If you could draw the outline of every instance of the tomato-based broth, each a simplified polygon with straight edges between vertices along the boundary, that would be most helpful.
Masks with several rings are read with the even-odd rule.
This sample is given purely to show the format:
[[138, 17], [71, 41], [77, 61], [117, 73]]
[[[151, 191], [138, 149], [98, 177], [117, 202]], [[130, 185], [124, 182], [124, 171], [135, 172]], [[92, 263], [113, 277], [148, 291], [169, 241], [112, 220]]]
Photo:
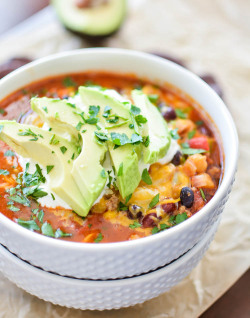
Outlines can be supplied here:
[[[143, 170], [141, 180], [135, 191], [125, 198], [122, 197], [115, 182], [115, 176], [112, 181], [111, 172], [107, 170], [108, 180], [103, 193], [93, 204], [87, 216], [83, 217], [76, 213], [69, 207], [61, 205], [57, 206], [52, 205], [46, 201], [47, 196], [55, 200], [54, 196], [48, 190], [43, 188], [43, 173], [38, 162], [35, 163], [36, 170], [31, 172], [22, 163], [23, 158], [4, 142], [0, 141], [0, 212], [21, 226], [41, 234], [59, 239], [78, 242], [99, 243], [132, 240], [151, 235], [175, 226], [193, 215], [209, 202], [214, 195], [218, 187], [222, 176], [223, 156], [213, 123], [196, 102], [181, 92], [166, 85], [161, 87], [129, 75], [122, 75], [100, 72], [88, 72], [81, 74], [75, 74], [50, 78], [36, 82], [12, 94], [0, 102], [1, 120], [15, 120], [22, 124], [32, 125], [49, 131], [52, 129], [45, 126], [41, 117], [31, 110], [30, 101], [33, 96], [67, 100], [71, 105], [79, 86], [96, 87], [102, 91], [109, 90], [114, 90], [127, 100], [134, 104], [131, 92], [135, 89], [140, 91], [146, 95], [151, 103], [158, 109], [167, 123], [171, 138], [171, 143], [176, 146], [169, 149], [169, 159], [162, 163], [161, 158]], [[38, 137], [31, 131], [30, 136], [35, 144]], [[136, 117], [142, 121], [138, 125], [142, 126], [147, 121], [143, 117]], [[110, 122], [117, 123], [119, 116], [115, 116]], [[147, 147], [147, 138], [144, 138], [142, 147]], [[53, 168], [53, 166], [47, 166], [47, 174]], [[115, 171], [118, 175], [123, 171]], [[37, 180], [41, 181], [38, 188]], [[111, 114], [106, 111], [107, 117]], [[38, 200], [43, 196], [43, 201]]]

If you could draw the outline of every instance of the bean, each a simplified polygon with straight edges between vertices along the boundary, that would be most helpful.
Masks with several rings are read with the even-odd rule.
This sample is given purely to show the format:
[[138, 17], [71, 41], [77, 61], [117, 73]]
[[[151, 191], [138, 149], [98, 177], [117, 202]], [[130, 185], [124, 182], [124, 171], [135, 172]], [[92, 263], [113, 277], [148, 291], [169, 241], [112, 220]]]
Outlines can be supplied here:
[[127, 211], [127, 214], [130, 219], [140, 218], [142, 216], [141, 207], [137, 205], [133, 204], [132, 203], [129, 207], [129, 211]]
[[157, 225], [155, 219], [156, 217], [157, 219], [157, 217], [156, 213], [151, 213], [147, 214], [147, 215], [143, 217], [142, 222], [143, 227], [145, 228], [149, 227], [153, 227]]
[[181, 190], [180, 195], [181, 204], [188, 208], [192, 207], [194, 200], [194, 194], [191, 188], [187, 187], [183, 187]]
[[176, 119], [177, 116], [175, 111], [174, 108], [170, 107], [169, 107], [165, 110], [163, 110], [162, 115], [164, 118], [164, 119], [168, 121]]
[[176, 166], [180, 165], [182, 156], [182, 153], [179, 151], [177, 151], [173, 158], [171, 162], [172, 163]]
[[171, 215], [174, 210], [176, 209], [176, 205], [173, 203], [164, 203], [166, 204], [162, 204], [161, 206], [164, 212], [167, 214]]

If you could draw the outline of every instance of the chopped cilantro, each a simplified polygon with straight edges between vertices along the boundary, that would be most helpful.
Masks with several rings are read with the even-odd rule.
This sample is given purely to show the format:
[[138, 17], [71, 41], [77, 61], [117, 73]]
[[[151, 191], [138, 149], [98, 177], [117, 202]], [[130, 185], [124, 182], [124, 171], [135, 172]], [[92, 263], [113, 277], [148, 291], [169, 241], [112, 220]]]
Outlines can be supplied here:
[[102, 116], [105, 118], [108, 118], [109, 115], [111, 110], [113, 109], [109, 106], [105, 106], [104, 111]]
[[164, 230], [170, 227], [170, 226], [164, 223], [163, 223], [161, 224], [160, 225], [160, 230]]
[[54, 167], [54, 165], [48, 165], [50, 166], [46, 166], [47, 174], [51, 173], [50, 172]]
[[35, 221], [36, 220], [28, 220], [28, 221], [20, 219], [17, 219], [17, 223], [22, 226], [25, 227], [25, 228], [33, 231], [34, 230], [39, 231], [40, 229], [40, 228]]
[[187, 117], [187, 114], [180, 109], [175, 109], [176, 114], [179, 118], [184, 119], [188, 118]]
[[14, 212], [16, 212], [20, 211], [20, 208], [13, 206], [15, 205], [12, 205], [8, 206], [8, 208], [9, 209]]
[[73, 235], [70, 233], [66, 233], [59, 229], [57, 229], [54, 236], [56, 237], [54, 238], [69, 237]]
[[101, 177], [104, 178], [106, 178], [106, 173], [105, 169], [102, 169], [101, 173]]
[[56, 139], [56, 135], [54, 134], [53, 134], [50, 140], [50, 144], [55, 145], [57, 145], [59, 142], [60, 141]]
[[48, 110], [46, 106], [45, 106], [41, 108], [46, 112], [47, 114], [48, 112]]
[[66, 87], [75, 87], [76, 85], [75, 81], [70, 77], [65, 77], [63, 80], [63, 85]]
[[201, 126], [205, 123], [201, 120], [199, 120], [194, 123], [198, 126]]
[[64, 154], [67, 150], [68, 149], [64, 146], [63, 146], [61, 147], [60, 148], [61, 152]]
[[77, 131], [80, 131], [82, 126], [84, 125], [84, 123], [79, 121], [77, 125], [76, 126]]
[[156, 226], [154, 227], [153, 228], [151, 231], [152, 234], [155, 234], [159, 232], [161, 230]]
[[9, 175], [9, 171], [8, 171], [4, 169], [0, 169], [0, 175]]
[[120, 201], [118, 207], [119, 211], [128, 211], [128, 207], [126, 205]]
[[196, 131], [194, 128], [192, 131], [188, 132], [188, 139], [192, 139], [194, 136], [196, 132]]
[[67, 102], [66, 105], [72, 108], [76, 108], [75, 104], [73, 104], [69, 102]]
[[88, 228], [91, 228], [92, 226], [93, 225], [89, 223], [88, 226]]
[[178, 133], [178, 129], [176, 128], [177, 129], [170, 130], [170, 134], [172, 138], [172, 139], [176, 140], [180, 139], [180, 137]]
[[49, 237], [55, 237], [53, 229], [51, 225], [47, 222], [43, 223], [43, 224], [41, 228], [42, 234]]
[[186, 148], [182, 148], [181, 150], [184, 155], [191, 155], [198, 154], [206, 152], [206, 150], [202, 149]]
[[102, 233], [99, 233], [97, 237], [94, 241], [96, 243], [100, 243], [98, 242], [102, 241], [103, 237]]
[[129, 225], [129, 228], [134, 229], [142, 226], [141, 225], [139, 222], [135, 221], [134, 222], [134, 223]]
[[89, 113], [91, 117], [96, 117], [98, 114], [100, 110], [100, 106], [96, 106], [92, 105], [90, 106], [89, 107]]
[[55, 197], [53, 193], [51, 193], [51, 198], [52, 196], [53, 201], [55, 201]]
[[39, 222], [43, 223], [44, 213], [43, 209], [42, 211], [41, 209], [38, 214], [38, 217], [37, 217], [39, 221]]
[[143, 139], [143, 143], [145, 147], [148, 147], [150, 143], [150, 139], [149, 136], [144, 136]]
[[1, 108], [0, 109], [0, 114], [4, 114], [5, 112], [5, 110]]
[[120, 146], [130, 143], [130, 139], [128, 137], [125, 133], [121, 134], [119, 133], [111, 132], [111, 136], [112, 142], [116, 145]]
[[138, 115], [136, 116], [135, 117], [136, 122], [140, 128], [141, 124], [143, 124], [147, 122], [147, 119], [142, 115]]
[[28, 199], [20, 193], [21, 194], [16, 194], [8, 197], [8, 199], [13, 201], [17, 203], [19, 203], [25, 206], [30, 206], [30, 203]]
[[136, 105], [131, 105], [131, 106], [130, 110], [133, 115], [135, 116], [140, 114], [141, 113], [141, 109], [140, 108], [135, 106]]
[[107, 134], [103, 132], [101, 132], [95, 131], [95, 135], [98, 140], [102, 142], [109, 140], [109, 138]]
[[4, 154], [4, 156], [8, 156], [11, 157], [15, 156], [15, 153], [13, 151], [9, 150], [7, 150]]
[[175, 223], [178, 224], [182, 222], [188, 218], [186, 213], [181, 213], [183, 214], [178, 214], [175, 219]]
[[94, 125], [95, 123], [96, 125], [99, 119], [94, 117], [93, 118], [89, 118], [85, 120], [86, 122], [86, 123]]
[[152, 180], [147, 169], [148, 168], [145, 168], [142, 173], [142, 177], [141, 177], [144, 182], [149, 185], [153, 184], [152, 183]]
[[83, 133], [84, 133], [88, 130], [85, 129], [80, 132]]
[[154, 207], [159, 201], [160, 194], [158, 193], [157, 195], [153, 197], [153, 198], [149, 204], [149, 207], [150, 209]]
[[132, 193], [126, 197], [125, 200], [125, 204], [127, 204], [131, 198], [132, 197]]
[[141, 136], [137, 134], [132, 134], [131, 139], [131, 143], [134, 144], [139, 144], [137, 143], [143, 142], [143, 140], [142, 136]]
[[134, 128], [134, 124], [130, 124], [129, 127], [131, 129], [133, 129]]
[[199, 189], [203, 200], [206, 202], [207, 202], [204, 192], [202, 188]]

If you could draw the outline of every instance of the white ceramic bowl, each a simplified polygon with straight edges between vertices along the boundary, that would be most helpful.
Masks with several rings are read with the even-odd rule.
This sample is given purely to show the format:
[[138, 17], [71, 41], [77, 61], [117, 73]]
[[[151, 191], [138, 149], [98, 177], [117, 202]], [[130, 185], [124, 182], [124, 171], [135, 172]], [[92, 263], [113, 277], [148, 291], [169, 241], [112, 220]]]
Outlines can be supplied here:
[[10, 280], [18, 286], [33, 295], [45, 300], [59, 305], [81, 309], [99, 310], [126, 307], [140, 303], [155, 297], [168, 290], [182, 280], [198, 263], [208, 248], [213, 238], [218, 226], [219, 222], [217, 221], [206, 234], [200, 242], [184, 255], [177, 260], [162, 268], [136, 277], [119, 279], [106, 281], [96, 281], [75, 279], [61, 276], [46, 272], [30, 265], [20, 259], [8, 251], [7, 249], [0, 245], [0, 271]]
[[154, 82], [161, 84], [167, 82], [182, 90], [195, 99], [205, 110], [213, 120], [219, 131], [225, 156], [224, 167], [224, 176], [221, 184], [215, 195], [203, 209], [181, 224], [152, 236], [132, 241], [115, 243], [95, 244], [68, 242], [52, 239], [27, 230], [11, 221], [0, 213], [0, 243], [7, 246], [9, 250], [25, 260], [48, 271], [54, 272], [59, 274], [78, 278], [101, 279], [128, 277], [148, 272], [166, 264], [177, 258], [193, 247], [196, 243], [202, 239], [221, 213], [228, 198], [234, 179], [236, 169], [238, 153], [238, 139], [234, 123], [229, 112], [223, 102], [209, 86], [196, 76], [187, 70], [169, 61], [144, 53], [119, 49], [86, 49], [58, 54], [53, 56], [47, 57], [29, 64], [17, 70], [0, 81], [0, 100], [16, 90], [35, 81], [50, 76], [92, 70], [101, 70], [122, 73], [132, 73], [141, 78], [147, 78]]

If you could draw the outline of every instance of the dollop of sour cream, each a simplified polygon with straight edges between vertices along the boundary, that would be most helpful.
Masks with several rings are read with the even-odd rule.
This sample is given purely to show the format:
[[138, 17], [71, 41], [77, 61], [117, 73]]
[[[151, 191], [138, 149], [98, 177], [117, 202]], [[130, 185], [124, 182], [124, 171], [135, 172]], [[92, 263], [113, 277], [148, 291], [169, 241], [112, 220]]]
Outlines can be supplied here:
[[[40, 167], [42, 171], [42, 173], [45, 178], [45, 183], [41, 183], [40, 188], [44, 191], [48, 193], [48, 195], [38, 199], [39, 204], [43, 207], [44, 207], [52, 208], [61, 207], [65, 209], [72, 209], [65, 201], [52, 191], [49, 185], [50, 183], [50, 177], [47, 173], [46, 168], [39, 164]], [[25, 158], [19, 155], [17, 155], [18, 159], [18, 161], [24, 172], [28, 163], [29, 165], [28, 173], [29, 173], [33, 174], [36, 170], [36, 166], [37, 162], [29, 158]]]

